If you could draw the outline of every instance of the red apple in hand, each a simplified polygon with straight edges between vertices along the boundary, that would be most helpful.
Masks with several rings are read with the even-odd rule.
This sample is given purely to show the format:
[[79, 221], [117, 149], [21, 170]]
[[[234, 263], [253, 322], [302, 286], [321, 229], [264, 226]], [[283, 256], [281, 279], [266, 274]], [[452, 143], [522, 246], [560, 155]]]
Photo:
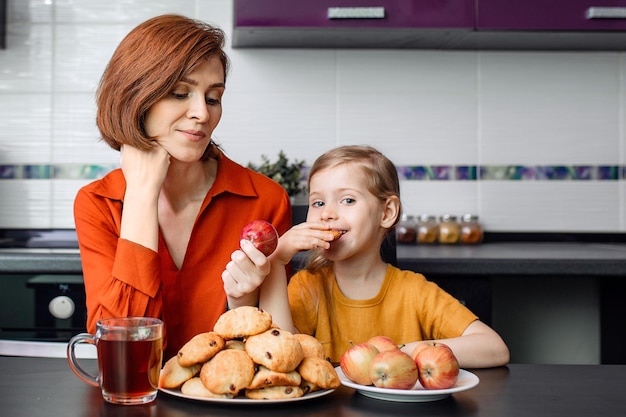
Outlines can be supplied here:
[[373, 345], [381, 352], [391, 350], [397, 350], [401, 348], [390, 338], [386, 336], [380, 335], [378, 336], [374, 336], [366, 342]]
[[369, 376], [370, 363], [373, 357], [379, 353], [378, 349], [373, 345], [366, 343], [362, 343], [353, 346], [345, 352], [340, 359], [340, 367], [344, 374], [352, 381], [358, 384], [365, 385], [372, 385], [372, 382]]
[[263, 220], [254, 220], [243, 227], [240, 239], [248, 240], [254, 244], [254, 246], [266, 256], [269, 256], [276, 248], [278, 244], [278, 233], [272, 224]]
[[414, 386], [418, 379], [418, 370], [415, 361], [406, 353], [398, 349], [394, 350], [390, 350], [378, 353], [372, 360], [370, 364], [369, 376], [375, 386], [381, 388], [399, 389], [406, 390], [410, 389]]
[[419, 371], [419, 380], [422, 386], [426, 389], [445, 389], [450, 388], [456, 384], [460, 370], [458, 361], [451, 349], [446, 344], [435, 342], [425, 342], [417, 345], [411, 355], [415, 362]]

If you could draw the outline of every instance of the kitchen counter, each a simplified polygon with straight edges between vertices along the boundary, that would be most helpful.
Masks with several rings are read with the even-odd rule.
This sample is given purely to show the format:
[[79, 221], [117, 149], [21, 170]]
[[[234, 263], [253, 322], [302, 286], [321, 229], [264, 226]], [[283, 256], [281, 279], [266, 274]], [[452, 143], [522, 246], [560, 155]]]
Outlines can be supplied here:
[[561, 242], [495, 242], [471, 246], [455, 245], [397, 245], [397, 263], [401, 268], [418, 271], [428, 276], [433, 274], [446, 275], [489, 275], [502, 276], [506, 275], [559, 276], [626, 276], [626, 244], [612, 243]]
[[0, 248], [0, 274], [5, 273], [36, 274], [49, 274], [53, 273], [64, 274], [82, 274], [82, 268], [79, 251], [78, 249], [64, 248]]
[[[531, 365], [513, 364], [506, 367], [471, 371], [479, 377], [480, 383], [474, 388], [437, 401], [420, 403], [399, 403], [368, 398], [351, 389], [343, 386], [327, 396], [306, 401], [277, 404], [233, 405], [187, 400], [160, 393], [155, 402], [147, 405], [125, 406], [108, 404], [103, 399], [99, 389], [86, 384], [72, 373], [65, 359], [54, 358], [0, 357], [0, 411], [5, 415], [16, 417], [60, 416], [77, 417], [157, 416], [162, 417], [221, 416], [242, 417], [271, 415], [275, 417], [298, 415], [302, 417], [337, 416], [363, 417], [428, 415], [432, 416], [525, 417], [550, 417], [561, 415], [573, 417], [606, 416], [626, 416], [626, 400], [623, 394], [623, 382], [626, 378], [626, 365]], [[82, 360], [88, 370], [95, 369], [95, 360]]]
[[[553, 242], [495, 242], [472, 246], [414, 245], [397, 245], [397, 263], [402, 268], [419, 271], [427, 276], [432, 274], [467, 275], [531, 275], [626, 276], [626, 244], [615, 243]], [[0, 273], [41, 273], [82, 274], [79, 249], [44, 248], [0, 248]]]

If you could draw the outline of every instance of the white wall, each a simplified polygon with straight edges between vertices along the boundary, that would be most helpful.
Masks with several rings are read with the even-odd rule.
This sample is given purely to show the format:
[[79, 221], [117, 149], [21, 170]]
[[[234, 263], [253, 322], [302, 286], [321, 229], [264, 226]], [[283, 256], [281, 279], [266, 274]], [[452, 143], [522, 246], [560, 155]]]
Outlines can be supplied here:
[[[215, 134], [230, 156], [244, 165], [251, 161], [260, 162], [260, 154], [275, 156], [281, 148], [291, 157], [311, 163], [316, 156], [335, 145], [355, 143], [375, 144], [398, 165], [566, 165], [625, 165], [624, 101], [626, 65], [624, 52], [511, 52], [319, 49], [228, 49], [233, 67], [228, 80], [223, 119]], [[228, 0], [109, 0], [9, 0], [8, 48], [0, 51], [0, 166], [24, 170], [23, 165], [56, 165], [56, 179], [0, 178], [0, 227], [73, 227], [71, 207], [76, 190], [96, 171], [117, 165], [118, 154], [100, 143], [94, 121], [94, 90], [109, 57], [123, 36], [138, 23], [160, 13], [175, 12], [212, 22], [232, 33], [232, 2]], [[405, 210], [412, 213], [478, 213], [487, 231], [577, 231], [626, 232], [625, 180], [609, 181], [516, 181], [512, 180], [446, 181], [403, 181]]]

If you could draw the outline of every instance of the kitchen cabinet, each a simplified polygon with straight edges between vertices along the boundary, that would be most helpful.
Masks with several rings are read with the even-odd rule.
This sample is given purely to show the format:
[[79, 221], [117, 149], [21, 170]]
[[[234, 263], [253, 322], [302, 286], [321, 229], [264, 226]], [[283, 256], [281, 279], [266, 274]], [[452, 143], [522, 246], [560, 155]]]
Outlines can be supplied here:
[[617, 31], [626, 30], [626, 0], [527, 0], [520, 2], [497, 0], [476, 0], [476, 30], [519, 30], [532, 31], [539, 30], [562, 31]]
[[0, 0], [0, 49], [6, 49], [6, 25], [7, 17], [6, 19], [7, 11], [7, 4], [6, 0]]
[[463, 36], [474, 28], [474, 0], [386, 0], [321, 0], [313, 2], [302, 0], [234, 0], [234, 22], [233, 47], [271, 46], [276, 47], [416, 47], [429, 44], [441, 46]]
[[330, 48], [394, 48], [478, 50], [626, 50], [626, 0], [549, 0], [531, 0], [520, 2], [504, 0], [323, 0], [312, 2], [301, 0], [234, 0], [234, 26], [232, 44], [234, 48], [257, 47]]
[[531, 0], [520, 2], [497, 0], [476, 0], [476, 30], [459, 45], [459, 49], [468, 49], [545, 50], [577, 50], [584, 51], [615, 50], [619, 51], [626, 50], [626, 0]]

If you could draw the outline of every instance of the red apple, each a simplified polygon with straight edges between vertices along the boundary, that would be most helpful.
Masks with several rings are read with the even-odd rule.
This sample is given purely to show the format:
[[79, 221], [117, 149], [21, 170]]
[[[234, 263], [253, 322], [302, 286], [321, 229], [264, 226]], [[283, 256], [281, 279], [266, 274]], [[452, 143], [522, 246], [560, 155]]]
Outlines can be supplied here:
[[256, 248], [262, 252], [265, 256], [269, 256], [276, 248], [278, 244], [278, 233], [272, 224], [263, 220], [253, 220], [244, 227], [241, 234], [240, 239], [246, 239], [253, 243]]
[[456, 384], [460, 369], [458, 361], [451, 349], [446, 344], [435, 342], [429, 342], [422, 344], [418, 344], [413, 352], [411, 356], [413, 357], [419, 371], [419, 380], [422, 386], [426, 389], [445, 389], [450, 388]]
[[398, 349], [394, 350], [390, 350], [378, 353], [372, 360], [370, 364], [369, 376], [375, 386], [381, 388], [399, 389], [406, 390], [410, 389], [414, 386], [418, 379], [418, 370], [415, 361], [406, 353]]
[[373, 345], [381, 352], [389, 350], [396, 350], [400, 348], [392, 339], [386, 336], [380, 335], [378, 336], [374, 336], [366, 342]]
[[353, 346], [345, 352], [340, 359], [340, 367], [344, 374], [352, 381], [358, 384], [365, 385], [372, 385], [372, 382], [369, 376], [370, 363], [373, 357], [379, 353], [378, 349], [373, 345], [366, 343], [362, 343]]
[[411, 357], [415, 360], [416, 360], [418, 354], [424, 349], [435, 345], [435, 342], [431, 341], [424, 341], [417, 344], [416, 344], [411, 353]]

